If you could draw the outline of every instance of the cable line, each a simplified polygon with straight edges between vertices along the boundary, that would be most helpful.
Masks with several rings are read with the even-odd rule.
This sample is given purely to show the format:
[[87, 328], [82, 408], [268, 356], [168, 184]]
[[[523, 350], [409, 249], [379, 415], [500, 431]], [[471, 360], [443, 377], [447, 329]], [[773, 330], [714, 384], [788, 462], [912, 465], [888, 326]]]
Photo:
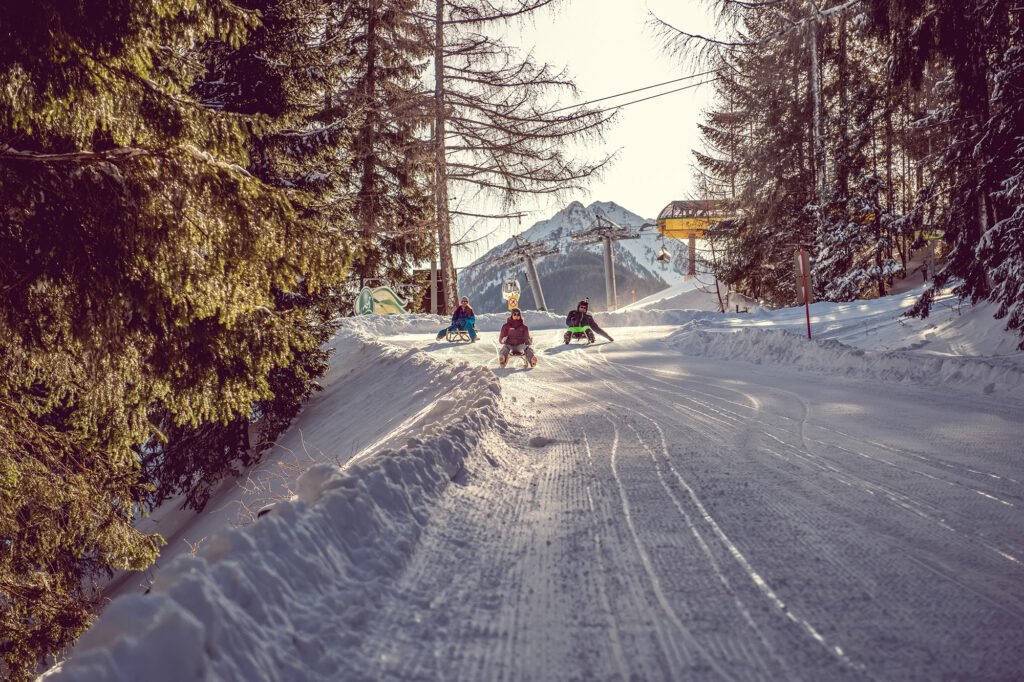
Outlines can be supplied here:
[[678, 82], [702, 77], [714, 73], [722, 69], [718, 68], [700, 73], [694, 74], [660, 83], [639, 88], [607, 96], [581, 103], [567, 106], [554, 110], [548, 113], [554, 113], [595, 103], [627, 95]]
[[631, 105], [666, 95], [675, 93], [693, 88], [720, 80], [720, 78], [713, 78], [707, 80], [685, 86], [672, 90], [639, 99], [619, 105], [611, 106], [605, 109], [599, 110], [592, 113], [601, 113], [618, 109]]

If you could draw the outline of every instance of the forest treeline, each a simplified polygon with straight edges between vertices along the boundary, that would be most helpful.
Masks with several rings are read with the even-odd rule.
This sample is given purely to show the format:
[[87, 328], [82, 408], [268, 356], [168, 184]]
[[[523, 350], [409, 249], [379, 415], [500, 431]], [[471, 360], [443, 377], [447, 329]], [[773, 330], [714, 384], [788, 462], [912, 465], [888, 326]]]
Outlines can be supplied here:
[[[896, 277], [927, 275], [932, 284], [911, 313], [926, 316], [936, 291], [951, 286], [967, 301], [992, 300], [1008, 328], [1024, 332], [1024, 14], [1019, 2], [1004, 0], [712, 0], [719, 27], [714, 35], [701, 36], [656, 19], [654, 23], [669, 49], [715, 72], [717, 97], [701, 126], [703, 147], [696, 152], [699, 198], [718, 199], [731, 217], [711, 230], [706, 261], [721, 282], [773, 305], [792, 305], [798, 298], [793, 254], [801, 247], [811, 254], [815, 296], [824, 300], [843, 301], [886, 294]], [[910, 271], [908, 264], [918, 248], [936, 252], [937, 272]]]
[[[201, 511], [218, 484], [252, 464], [292, 419], [328, 367], [327, 341], [364, 283], [410, 281], [412, 270], [439, 253], [442, 267], [452, 268], [449, 220], [461, 210], [447, 196], [492, 195], [499, 216], [522, 194], [576, 188], [605, 163], [578, 161], [564, 152], [565, 142], [599, 136], [610, 114], [582, 108], [551, 114], [544, 103], [575, 90], [569, 76], [494, 38], [502, 25], [553, 3], [546, 0], [38, 0], [0, 5], [0, 679], [24, 680], [79, 636], [100, 604], [102, 581], [118, 569], [141, 570], [153, 562], [163, 541], [133, 528], [137, 515], [166, 502]], [[452, 276], [443, 295], [451, 302], [457, 295]]]

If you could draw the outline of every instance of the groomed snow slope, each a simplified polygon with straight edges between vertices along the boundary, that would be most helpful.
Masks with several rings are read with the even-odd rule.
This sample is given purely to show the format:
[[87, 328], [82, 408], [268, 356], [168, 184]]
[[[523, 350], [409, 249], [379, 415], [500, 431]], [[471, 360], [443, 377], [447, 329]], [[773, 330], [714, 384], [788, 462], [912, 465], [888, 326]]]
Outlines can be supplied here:
[[[1024, 381], [1024, 357], [986, 310], [960, 309], [947, 298], [925, 322], [899, 319], [908, 297], [854, 305], [816, 304], [811, 311], [816, 340], [806, 341], [803, 309], [727, 316], [704, 312], [646, 310], [597, 315], [616, 342], [588, 347], [560, 343], [562, 316], [527, 312], [542, 363], [534, 370], [497, 368], [495, 334], [502, 316], [483, 316], [476, 345], [436, 343], [439, 318], [408, 316], [351, 321], [339, 337], [336, 366], [363, 371], [357, 378], [331, 371], [324, 393], [304, 411], [286, 438], [312, 434], [325, 455], [354, 428], [366, 447], [345, 466], [314, 464], [298, 479], [296, 495], [253, 524], [223, 530], [160, 570], [149, 594], [117, 599], [52, 677], [63, 680], [698, 680], [1021, 679], [1024, 641]], [[404, 418], [359, 425], [345, 392], [372, 414], [392, 403]]]

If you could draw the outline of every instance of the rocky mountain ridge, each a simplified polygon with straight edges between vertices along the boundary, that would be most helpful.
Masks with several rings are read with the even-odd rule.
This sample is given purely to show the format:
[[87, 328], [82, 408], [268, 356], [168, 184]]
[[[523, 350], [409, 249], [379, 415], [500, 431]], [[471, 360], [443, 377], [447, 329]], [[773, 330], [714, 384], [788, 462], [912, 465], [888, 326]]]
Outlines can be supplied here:
[[[570, 310], [581, 298], [590, 298], [594, 310], [606, 310], [603, 253], [603, 244], [580, 245], [571, 236], [594, 226], [600, 214], [620, 225], [639, 228], [645, 224], [651, 225], [639, 230], [641, 238], [617, 241], [613, 245], [618, 305], [622, 306], [663, 289], [679, 279], [685, 271], [687, 260], [687, 246], [680, 241], [668, 239], [663, 241], [673, 259], [665, 266], [655, 259], [663, 243], [653, 225], [654, 219], [645, 219], [613, 202], [594, 202], [588, 206], [575, 200], [550, 218], [536, 223], [518, 236], [531, 242], [557, 248], [558, 253], [540, 258], [535, 261], [548, 309], [558, 312]], [[520, 263], [497, 265], [493, 261], [514, 246], [511, 238], [489, 251], [459, 272], [460, 293], [469, 296], [476, 312], [495, 312], [506, 309], [501, 294], [502, 281], [516, 277], [522, 289], [520, 304], [524, 309], [536, 309], [537, 305], [525, 275], [525, 267]]]

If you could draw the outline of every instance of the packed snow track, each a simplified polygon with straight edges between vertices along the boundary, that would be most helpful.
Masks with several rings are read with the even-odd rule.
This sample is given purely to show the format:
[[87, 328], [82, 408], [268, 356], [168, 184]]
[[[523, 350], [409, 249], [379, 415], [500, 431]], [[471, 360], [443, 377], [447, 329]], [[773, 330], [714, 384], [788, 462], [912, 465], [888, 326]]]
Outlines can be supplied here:
[[[649, 329], [634, 335], [616, 329], [616, 344], [559, 346], [556, 332], [540, 332], [542, 364], [536, 370], [498, 369], [510, 430], [488, 436], [451, 493], [445, 496], [406, 572], [376, 614], [363, 641], [371, 667], [360, 672], [371, 679], [546, 680], [1012, 679], [1024, 673], [1019, 647], [1024, 643], [1024, 549], [1020, 406], [958, 394], [943, 396], [909, 387], [838, 380], [744, 364], [681, 357], [650, 346]], [[489, 344], [434, 349], [495, 365]]]
[[[1018, 369], [988, 362], [939, 358], [931, 379], [900, 354], [879, 355], [816, 342], [803, 353], [822, 367], [809, 371], [782, 360], [801, 337], [752, 330], [732, 341], [702, 328], [688, 333], [683, 325], [608, 326], [616, 342], [565, 346], [554, 317], [533, 332], [540, 365], [524, 370], [520, 357], [499, 369], [494, 330], [484, 329], [478, 344], [434, 342], [434, 318], [400, 327], [353, 332], [322, 397], [315, 398], [290, 433], [290, 446], [333, 455], [372, 443], [342, 466], [315, 465], [299, 479], [294, 499], [281, 502], [267, 517], [221, 534], [162, 570], [149, 593], [116, 600], [54, 678], [74, 680], [504, 680], [1024, 680], [1024, 407]], [[367, 428], [331, 416], [358, 412]], [[830, 369], [827, 357], [849, 357]], [[385, 428], [387, 406], [398, 416]], [[736, 361], [739, 352], [764, 362]]]

